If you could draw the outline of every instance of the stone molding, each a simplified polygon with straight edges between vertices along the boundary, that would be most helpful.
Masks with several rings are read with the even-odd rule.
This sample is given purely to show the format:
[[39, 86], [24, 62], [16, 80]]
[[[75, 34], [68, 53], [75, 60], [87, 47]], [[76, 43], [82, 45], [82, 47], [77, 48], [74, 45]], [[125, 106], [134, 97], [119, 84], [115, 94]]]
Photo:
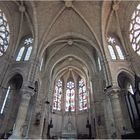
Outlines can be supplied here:
[[118, 11], [119, 7], [119, 4], [113, 4], [112, 8], [114, 11]]
[[116, 86], [117, 87], [113, 86], [115, 87], [111, 87], [107, 89], [106, 88], [105, 94], [109, 96], [118, 95], [121, 93], [121, 89], [120, 88]]

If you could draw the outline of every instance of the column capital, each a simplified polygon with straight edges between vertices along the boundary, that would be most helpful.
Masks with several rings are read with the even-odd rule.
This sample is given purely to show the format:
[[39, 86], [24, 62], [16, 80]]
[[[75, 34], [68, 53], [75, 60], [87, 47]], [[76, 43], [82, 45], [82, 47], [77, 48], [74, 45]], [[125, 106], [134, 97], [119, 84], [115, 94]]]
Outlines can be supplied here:
[[121, 90], [118, 86], [114, 86], [112, 87], [111, 87], [107, 89], [105, 89], [105, 91], [106, 95], [110, 96], [114, 96], [115, 94], [115, 96], [120, 94]]
[[31, 98], [34, 94], [34, 92], [28, 90], [27, 92], [27, 90], [23, 92], [22, 95], [23, 97], [27, 98]]
[[26, 98], [31, 98], [35, 93], [34, 88], [30, 88], [30, 87], [25, 86], [21, 88], [21, 95]]

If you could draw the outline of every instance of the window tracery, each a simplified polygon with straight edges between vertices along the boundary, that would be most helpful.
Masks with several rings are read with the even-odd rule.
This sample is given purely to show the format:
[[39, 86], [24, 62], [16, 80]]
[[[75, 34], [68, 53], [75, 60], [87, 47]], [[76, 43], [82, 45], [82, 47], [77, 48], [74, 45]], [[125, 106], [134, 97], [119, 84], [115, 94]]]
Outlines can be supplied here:
[[6, 51], [8, 47], [9, 43], [9, 36], [10, 38], [9, 33], [9, 26], [5, 15], [0, 8], [0, 56], [2, 56]]
[[139, 55], [140, 55], [140, 4], [139, 4], [136, 9], [133, 13], [131, 18], [130, 27], [130, 31], [129, 38], [130, 36], [130, 41], [132, 45], [133, 50]]
[[66, 106], [65, 111], [70, 111], [68, 110], [73, 111], [75, 111], [75, 85], [73, 81], [71, 81], [67, 82], [67, 84], [66, 89], [67, 87], [66, 92]]
[[29, 37], [30, 38], [26, 38], [24, 41], [23, 47], [21, 47], [17, 56], [16, 61], [22, 61], [20, 60], [28, 61], [30, 57], [32, 50], [33, 38]]
[[79, 82], [79, 110], [83, 110], [87, 109], [87, 96], [88, 98], [86, 87], [82, 78]]
[[[116, 41], [113, 37], [109, 37], [107, 38], [108, 44], [108, 48], [112, 59], [115, 60], [119, 57], [119, 59], [124, 60], [124, 56], [122, 51], [120, 47]], [[117, 56], [118, 56], [118, 57], [117, 58]]]
[[54, 95], [53, 104], [53, 109], [55, 110], [59, 110], [60, 112], [61, 108], [61, 104], [62, 90], [62, 81], [59, 79], [56, 84], [55, 87]]
[[[74, 112], [76, 109], [76, 100], [77, 102], [77, 110], [81, 111], [84, 110], [88, 109], [88, 93], [86, 87], [86, 86], [83, 79], [82, 78], [79, 80], [77, 80], [76, 84], [73, 80], [69, 80], [65, 83], [63, 83], [60, 79], [56, 82], [53, 98], [53, 110], [61, 111], [59, 110], [63, 109], [60, 107], [63, 105], [65, 105], [65, 108], [64, 108], [66, 112], [70, 111]], [[64, 89], [66, 90], [63, 90], [63, 86], [64, 87]], [[64, 96], [64, 98], [61, 97]], [[64, 85], [66, 86], [65, 88]], [[77, 86], [77, 91], [76, 89]]]

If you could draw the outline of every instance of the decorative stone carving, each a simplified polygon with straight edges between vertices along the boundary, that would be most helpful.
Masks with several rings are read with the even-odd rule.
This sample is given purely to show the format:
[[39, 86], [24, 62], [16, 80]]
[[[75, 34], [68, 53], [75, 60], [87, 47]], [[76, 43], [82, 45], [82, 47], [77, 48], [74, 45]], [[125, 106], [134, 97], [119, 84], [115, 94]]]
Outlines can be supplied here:
[[116, 94], [120, 94], [121, 90], [119, 87], [115, 86], [114, 86], [112, 87], [111, 87], [105, 90], [105, 94], [109, 96], [112, 95]]
[[71, 8], [72, 6], [72, 1], [74, 0], [64, 0], [65, 4], [65, 5], [67, 8]]
[[25, 12], [25, 7], [22, 5], [19, 6], [19, 11], [21, 12]]
[[26, 99], [30, 99], [32, 95], [33, 97], [34, 93], [33, 92], [25, 91], [22, 95], [23, 98]]
[[67, 40], [69, 41], [67, 42], [69, 46], [70, 44], [70, 47], [73, 43], [73, 40], [69, 39], [71, 40]]
[[119, 8], [119, 4], [114, 4], [112, 7], [114, 11], [117, 11]]

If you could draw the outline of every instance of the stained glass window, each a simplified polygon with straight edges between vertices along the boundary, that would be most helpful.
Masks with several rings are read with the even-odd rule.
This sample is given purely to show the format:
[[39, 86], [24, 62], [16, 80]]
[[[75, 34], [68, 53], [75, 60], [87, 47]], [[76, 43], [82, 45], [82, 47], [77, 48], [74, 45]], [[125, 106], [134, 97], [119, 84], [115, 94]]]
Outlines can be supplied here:
[[16, 61], [20, 61], [24, 52], [25, 48], [26, 47], [22, 47], [20, 50], [16, 59]]
[[54, 94], [53, 105], [53, 109], [55, 110], [59, 110], [60, 112], [61, 108], [61, 104], [62, 92], [62, 82], [63, 81], [59, 80], [56, 82]]
[[123, 60], [124, 58], [124, 56], [121, 50], [120, 46], [116, 45], [116, 48], [119, 58]]
[[43, 57], [41, 60], [40, 67], [40, 71], [41, 71], [43, 64]]
[[[120, 47], [116, 41], [113, 37], [109, 37], [107, 38], [108, 42], [108, 48], [112, 59], [114, 60], [118, 59], [117, 58], [116, 54], [118, 55], [119, 59], [124, 60], [124, 56]], [[117, 53], [115, 53], [115, 52], [116, 52]]]
[[6, 104], [6, 102], [8, 98], [10, 92], [10, 88], [12, 87], [8, 86], [8, 88], [6, 92], [6, 93], [2, 106], [0, 113], [2, 114], [4, 110], [4, 108]]
[[68, 83], [67, 81], [66, 90], [66, 104], [65, 111], [75, 111], [75, 86], [74, 82], [70, 81]]
[[110, 45], [108, 45], [109, 53], [110, 51], [111, 58], [115, 60], [116, 58], [116, 57], [113, 47]]
[[85, 84], [84, 83], [83, 79], [82, 78], [79, 82], [79, 110], [83, 110], [87, 109], [88, 97], [88, 96]]
[[[77, 107], [78, 107], [77, 109], [80, 111], [88, 109], [88, 93], [86, 87], [86, 86], [83, 79], [78, 80], [77, 83], [78, 84], [76, 87], [75, 81], [74, 83], [73, 79], [71, 80], [67, 80], [69, 81], [65, 84], [64, 84], [61, 80], [58, 80], [55, 85], [55, 88], [53, 98], [53, 110], [57, 110], [58, 111], [62, 110], [61, 106], [65, 104], [65, 108], [64, 108], [66, 112], [70, 112], [68, 111], [74, 112], [76, 110], [76, 100], [77, 102]], [[62, 87], [64, 87], [65, 91], [64, 89], [64, 92]], [[62, 94], [63, 96], [65, 98], [62, 98]], [[65, 88], [64, 85], [66, 85], [66, 86]], [[77, 91], [76, 89], [77, 87]]]
[[130, 93], [134, 95], [133, 89], [131, 84], [129, 84], [128, 90]]
[[24, 46], [20, 48], [20, 50], [17, 56], [16, 61], [22, 61], [20, 60], [28, 61], [30, 57], [32, 50], [33, 38], [29, 37], [30, 38], [26, 38], [24, 41]]
[[9, 44], [9, 26], [7, 22], [7, 20], [4, 13], [1, 11], [1, 8], [0, 10], [0, 55], [1, 57], [4, 53], [4, 51], [5, 53], [7, 49]]
[[99, 72], [100, 70], [101, 72], [101, 62], [99, 56], [97, 61], [98, 61]]
[[136, 9], [133, 13], [131, 18], [130, 29], [130, 41], [132, 45], [133, 50], [139, 55], [140, 55], [140, 4], [139, 4]]
[[31, 54], [32, 48], [32, 46], [30, 46], [27, 50], [24, 60], [27, 61], [29, 60]]

